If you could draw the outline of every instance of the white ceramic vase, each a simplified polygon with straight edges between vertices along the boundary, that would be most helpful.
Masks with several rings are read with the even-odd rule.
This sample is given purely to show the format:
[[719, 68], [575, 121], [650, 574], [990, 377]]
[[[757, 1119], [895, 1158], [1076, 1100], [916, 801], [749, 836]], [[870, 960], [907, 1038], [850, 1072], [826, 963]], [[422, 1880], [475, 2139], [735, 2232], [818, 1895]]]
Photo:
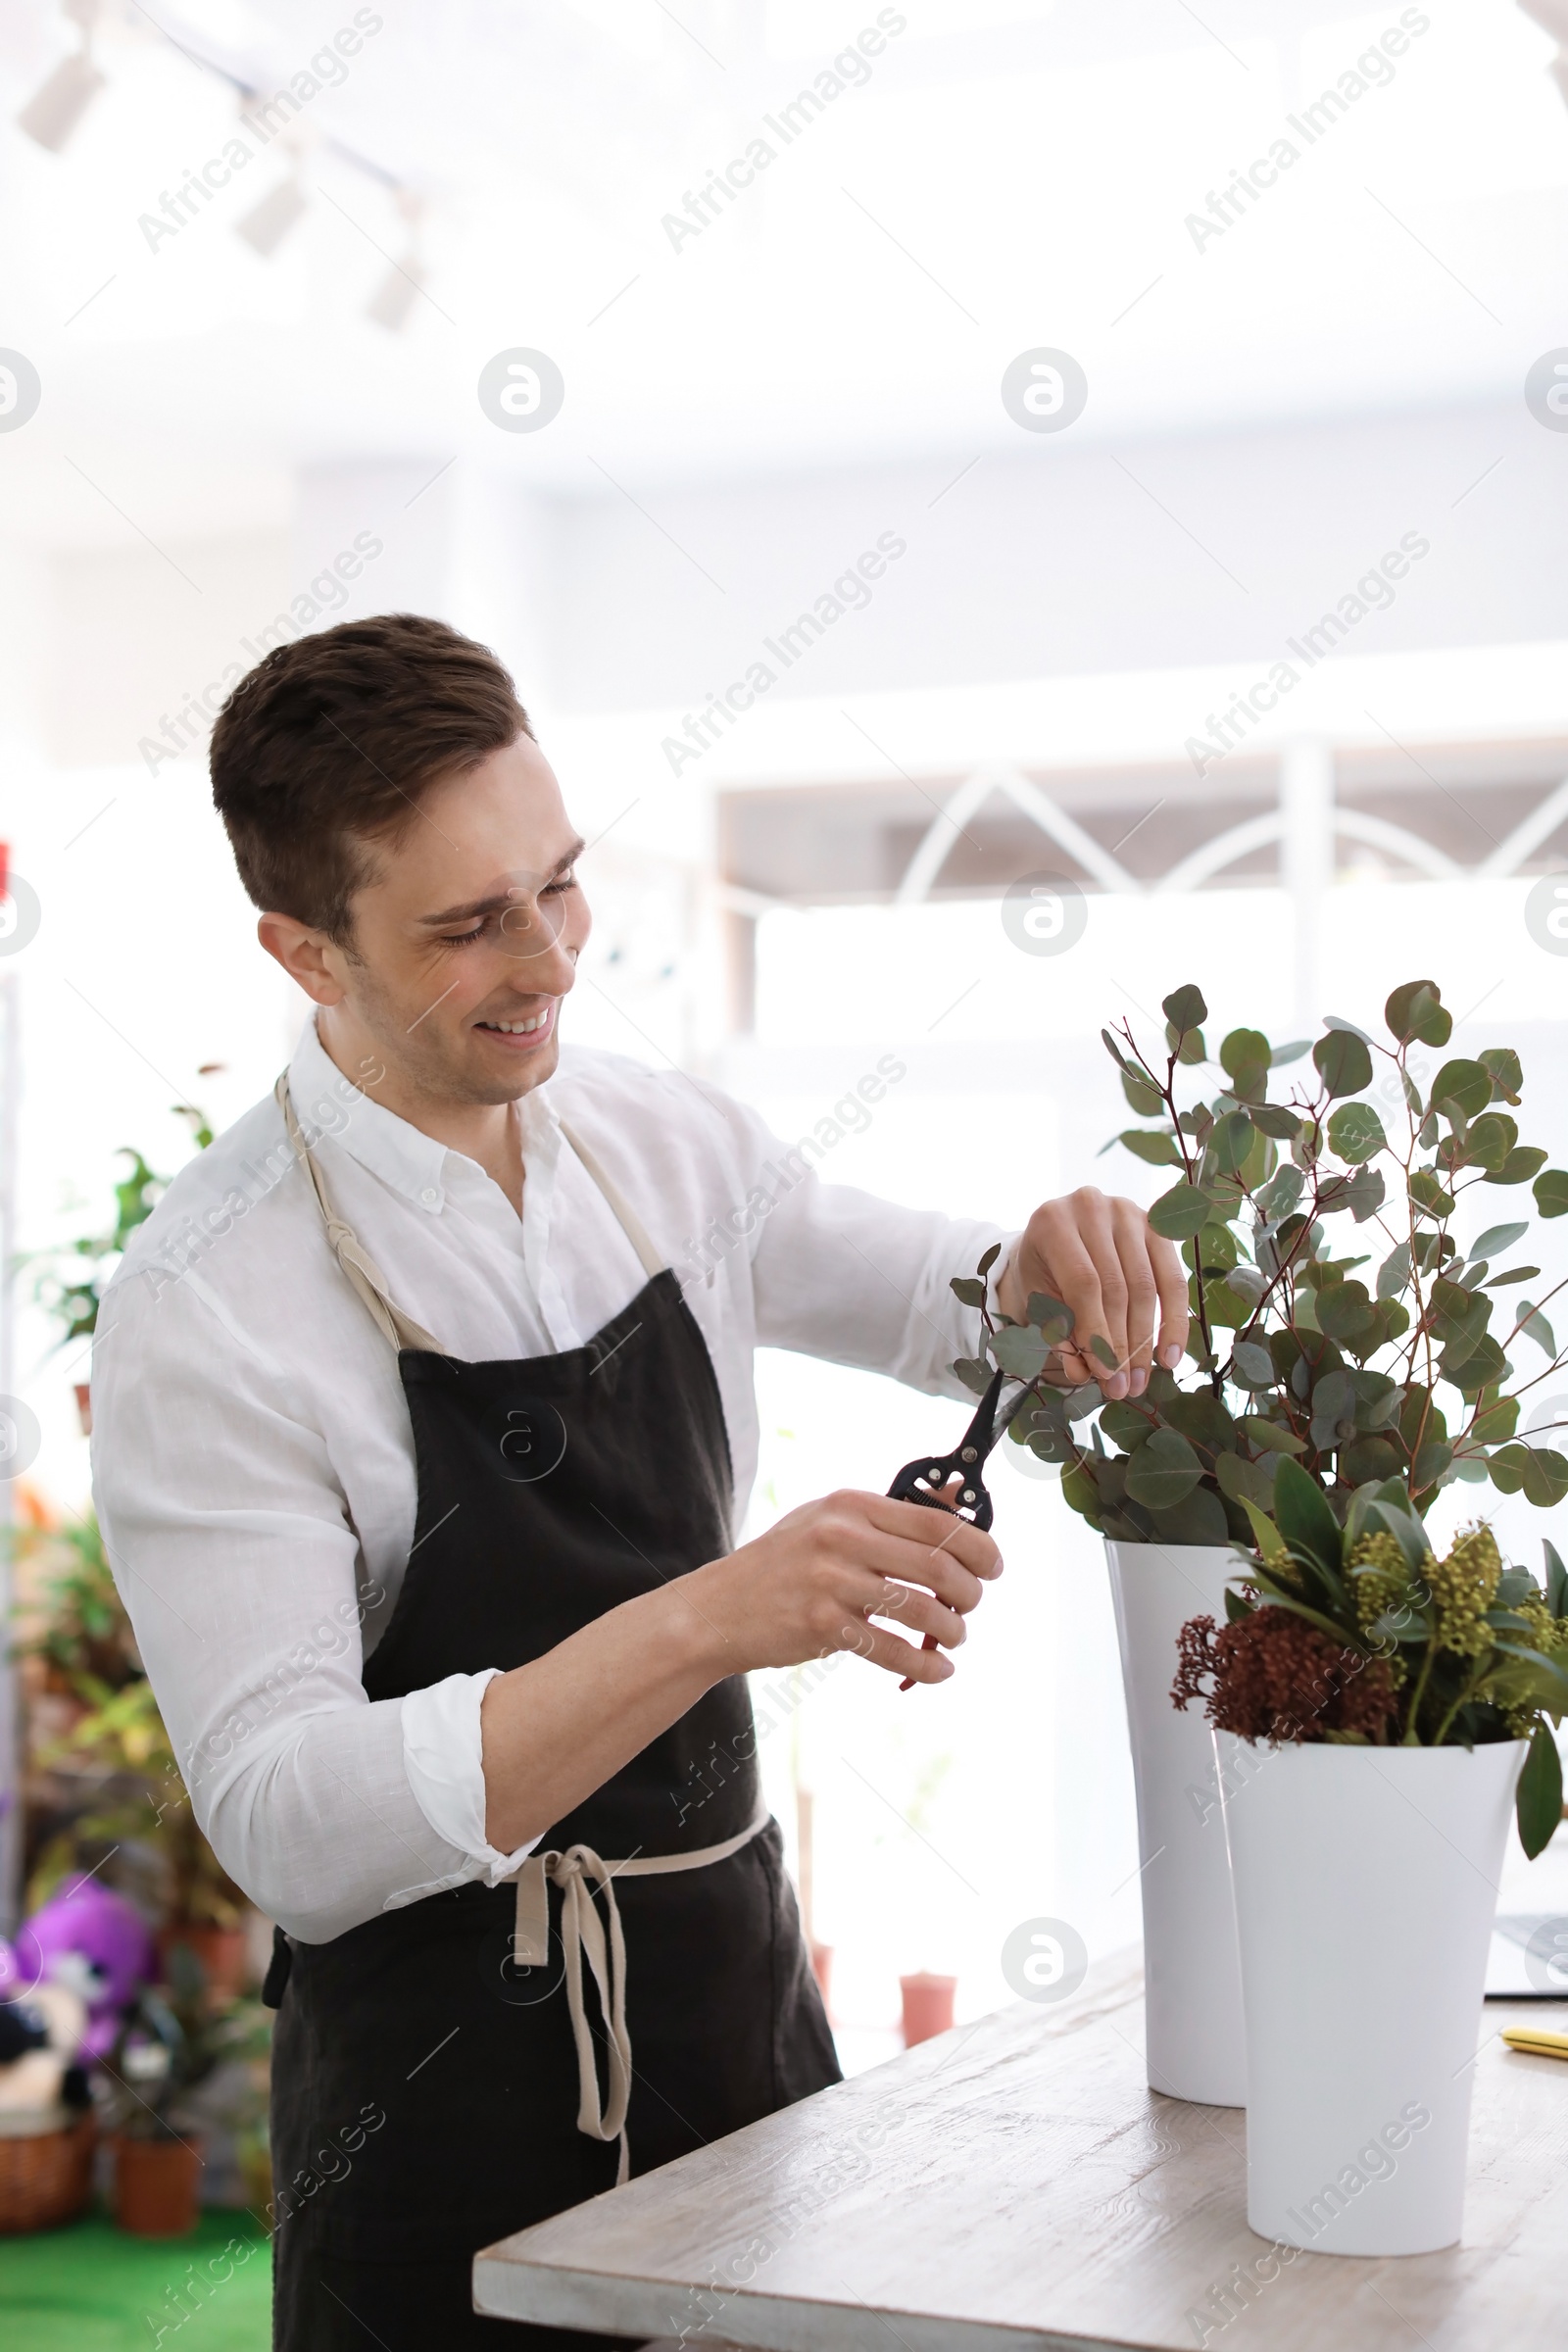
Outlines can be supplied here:
[[1200, 1702], [1179, 1712], [1171, 1702], [1179, 1630], [1191, 1616], [1208, 1614], [1223, 1624], [1225, 1582], [1240, 1566], [1234, 1547], [1136, 1544], [1107, 1541], [1106, 1547], [1121, 1657], [1138, 1811], [1146, 1984], [1146, 2065], [1151, 2088], [1187, 2101], [1237, 2106], [1246, 2102], [1245, 2041], [1231, 1875], [1210, 1733]]
[[1395, 2257], [1450, 2247], [1460, 2235], [1474, 2055], [1484, 2035], [1482, 2000], [1489, 1941], [1524, 1742], [1431, 1749], [1316, 1743], [1271, 1748], [1213, 1734], [1236, 1892], [1248, 2046], [1249, 2225], [1263, 2237], [1318, 2252]]

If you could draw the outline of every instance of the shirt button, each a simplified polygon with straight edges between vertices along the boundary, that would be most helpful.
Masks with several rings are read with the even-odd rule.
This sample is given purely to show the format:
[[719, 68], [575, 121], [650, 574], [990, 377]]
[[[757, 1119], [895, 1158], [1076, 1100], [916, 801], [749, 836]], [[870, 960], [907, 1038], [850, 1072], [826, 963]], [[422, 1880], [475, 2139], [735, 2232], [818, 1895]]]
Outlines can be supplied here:
[[422, 1189], [420, 1196], [421, 1200], [424, 1204], [432, 1206], [438, 1204], [441, 1197], [438, 1189], [432, 1186], [428, 1186]]

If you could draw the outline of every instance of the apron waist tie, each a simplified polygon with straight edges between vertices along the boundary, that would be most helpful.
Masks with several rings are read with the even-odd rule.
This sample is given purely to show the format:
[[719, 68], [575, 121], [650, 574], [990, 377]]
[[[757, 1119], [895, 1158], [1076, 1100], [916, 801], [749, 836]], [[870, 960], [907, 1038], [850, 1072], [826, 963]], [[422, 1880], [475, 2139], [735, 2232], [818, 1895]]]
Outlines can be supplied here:
[[[512, 1877], [517, 1888], [513, 1962], [519, 1967], [546, 1966], [549, 1954], [548, 1883], [563, 1890], [561, 1931], [564, 1957], [564, 1982], [579, 2069], [578, 2131], [599, 2140], [620, 2142], [616, 2185], [624, 2184], [630, 2172], [626, 2122], [632, 2075], [631, 2047], [625, 2017], [626, 1959], [623, 1933], [612, 1882], [616, 1878], [682, 1872], [712, 1865], [738, 1852], [768, 1824], [765, 1803], [745, 1831], [719, 1843], [687, 1853], [634, 1857], [609, 1863], [586, 1845], [530, 1854]], [[608, 2031], [609, 2095], [602, 2103], [594, 2043], [583, 2000], [582, 1960], [585, 1952]], [[595, 1887], [604, 1897], [609, 1935], [595, 1899]]]

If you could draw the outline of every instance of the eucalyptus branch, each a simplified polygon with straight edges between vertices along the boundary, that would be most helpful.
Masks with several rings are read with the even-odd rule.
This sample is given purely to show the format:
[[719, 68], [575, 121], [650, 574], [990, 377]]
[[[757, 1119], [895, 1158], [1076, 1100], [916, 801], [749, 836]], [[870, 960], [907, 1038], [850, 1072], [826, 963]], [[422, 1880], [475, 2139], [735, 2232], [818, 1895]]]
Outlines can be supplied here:
[[[1212, 1390], [1217, 1399], [1222, 1391], [1223, 1381], [1216, 1363], [1204, 1294], [1204, 1278], [1200, 1234], [1192, 1237], [1197, 1311]], [[1193, 1160], [1187, 1150], [1174, 1091], [1174, 1076], [1179, 1060], [1179, 1039], [1178, 1048], [1168, 1052], [1164, 1086], [1156, 1088], [1169, 1114], [1186, 1180], [1196, 1188], [1197, 1184]], [[1148, 1065], [1133, 1037], [1129, 1021], [1124, 1015], [1122, 1027], [1128, 1043], [1146, 1070]]]
[[[1568, 1455], [1544, 1445], [1557, 1426], [1517, 1439], [1518, 1399], [1568, 1364], [1567, 1346], [1541, 1375], [1520, 1379], [1504, 1356], [1522, 1333], [1550, 1347], [1545, 1315], [1568, 1290], [1568, 1277], [1507, 1310], [1478, 1262], [1468, 1276], [1452, 1229], [1457, 1202], [1490, 1177], [1533, 1184], [1542, 1216], [1568, 1215], [1568, 1169], [1541, 1170], [1546, 1154], [1520, 1141], [1518, 1124], [1489, 1106], [1521, 1100], [1519, 1059], [1507, 1049], [1448, 1055], [1419, 1086], [1409, 1067], [1415, 1046], [1447, 1048], [1453, 1025], [1435, 983], [1419, 980], [1395, 991], [1386, 1006], [1388, 1044], [1335, 1023], [1311, 1045], [1312, 1069], [1270, 1093], [1279, 1056], [1260, 1030], [1237, 1028], [1212, 1052], [1201, 992], [1189, 984], [1164, 999], [1166, 1056], [1144, 1057], [1127, 1014], [1105, 1035], [1136, 1114], [1159, 1117], [1158, 1142], [1126, 1141], [1175, 1180], [1149, 1210], [1152, 1230], [1180, 1243], [1192, 1276], [1193, 1353], [1201, 1359], [1201, 1380], [1130, 1400], [1082, 1446], [1068, 1432], [1054, 1450], [1083, 1468], [1071, 1499], [1094, 1518], [1097, 1497], [1162, 1541], [1250, 1543], [1256, 1527], [1241, 1506], [1270, 1511], [1282, 1461], [1296, 1458], [1342, 1523], [1396, 1476], [1406, 1506], [1422, 1511], [1462, 1467], [1541, 1505], [1568, 1494]], [[1177, 1072], [1186, 1066], [1215, 1090], [1182, 1109]], [[1447, 1668], [1422, 1705], [1446, 1718], [1455, 1699]], [[1394, 1073], [1389, 1105], [1366, 1100], [1378, 1069]], [[1332, 1219], [1349, 1211], [1358, 1230], [1337, 1242]]]

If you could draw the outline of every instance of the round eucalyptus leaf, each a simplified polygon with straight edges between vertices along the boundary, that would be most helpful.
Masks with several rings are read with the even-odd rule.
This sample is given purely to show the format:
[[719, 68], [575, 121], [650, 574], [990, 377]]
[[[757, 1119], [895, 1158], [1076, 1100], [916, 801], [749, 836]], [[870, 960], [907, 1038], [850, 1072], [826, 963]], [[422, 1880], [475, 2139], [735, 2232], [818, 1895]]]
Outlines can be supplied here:
[[1133, 1129], [1121, 1132], [1117, 1140], [1137, 1156], [1151, 1165], [1181, 1165], [1181, 1154], [1173, 1138], [1167, 1130]]
[[1417, 980], [1396, 989], [1386, 1002], [1385, 1016], [1392, 1033], [1402, 1045], [1418, 1041], [1439, 1049], [1447, 1042], [1452, 1026], [1451, 1017], [1443, 1006], [1437, 983], [1428, 980]]
[[990, 1341], [991, 1351], [999, 1365], [1012, 1377], [1026, 1382], [1036, 1379], [1046, 1364], [1051, 1349], [1043, 1333], [1030, 1324], [1004, 1327], [996, 1332]]
[[1162, 1000], [1162, 1009], [1168, 1021], [1181, 1033], [1199, 1030], [1207, 1016], [1207, 1005], [1197, 985], [1187, 983]]
[[1127, 1472], [1127, 1494], [1131, 1500], [1156, 1510], [1170, 1508], [1185, 1498], [1200, 1482], [1202, 1467], [1193, 1446], [1173, 1428], [1156, 1429], [1138, 1449]]
[[1460, 1057], [1449, 1060], [1443, 1064], [1433, 1082], [1429, 1098], [1429, 1108], [1438, 1111], [1456, 1109], [1465, 1120], [1476, 1118], [1492, 1100], [1492, 1074], [1478, 1061]]
[[1352, 1165], [1358, 1165], [1387, 1147], [1387, 1137], [1379, 1114], [1373, 1104], [1362, 1102], [1345, 1102], [1331, 1114], [1327, 1129], [1329, 1147], [1340, 1158]]
[[1210, 1215], [1210, 1204], [1206, 1196], [1195, 1186], [1183, 1183], [1160, 1196], [1149, 1209], [1149, 1222], [1153, 1231], [1164, 1238], [1175, 1240], [1189, 1239], [1200, 1232]]
[[1255, 1132], [1251, 1119], [1246, 1109], [1238, 1109], [1227, 1113], [1217, 1120], [1210, 1143], [1215, 1164], [1220, 1172], [1227, 1175], [1236, 1175], [1244, 1165], [1253, 1147]]
[[1568, 1213], [1568, 1174], [1561, 1170], [1547, 1168], [1537, 1178], [1532, 1188], [1539, 1212], [1544, 1219], [1550, 1219]]
[[1359, 1036], [1348, 1029], [1333, 1029], [1317, 1041], [1312, 1050], [1312, 1058], [1331, 1098], [1358, 1095], [1371, 1083], [1372, 1061], [1367, 1046]]

